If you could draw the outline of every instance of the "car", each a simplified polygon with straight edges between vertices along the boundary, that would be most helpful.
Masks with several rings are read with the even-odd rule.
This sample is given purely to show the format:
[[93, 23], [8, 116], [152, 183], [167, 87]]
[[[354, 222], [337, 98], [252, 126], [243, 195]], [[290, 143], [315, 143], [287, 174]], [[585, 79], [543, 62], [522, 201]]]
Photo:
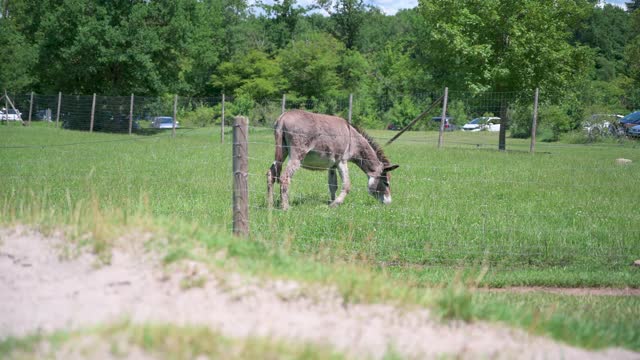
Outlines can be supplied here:
[[636, 125], [640, 125], [640, 111], [635, 111], [623, 117], [619, 122], [622, 125], [626, 132], [631, 128], [635, 126]]
[[36, 111], [35, 115], [35, 119], [45, 121], [51, 121], [52, 119], [52, 114], [51, 109], [43, 109], [45, 110], [40, 110]]
[[622, 115], [614, 114], [592, 114], [589, 120], [588, 120], [583, 123], [583, 128], [587, 133], [588, 135], [593, 136], [608, 134], [613, 135], [624, 135], [618, 132], [620, 121], [623, 117]]
[[[173, 127], [173, 117], [169, 116], [160, 116], [158, 117], [154, 117], [151, 124], [152, 128], [161, 129], [172, 129]], [[179, 127], [178, 122], [177, 120], [175, 126], [177, 128]]]
[[472, 120], [468, 123], [463, 126], [462, 129], [464, 131], [475, 132], [483, 130], [487, 131], [496, 132], [500, 130], [500, 117], [479, 117]]
[[[453, 123], [454, 118], [452, 117], [446, 116], [445, 118], [444, 131], [453, 131], [457, 129], [458, 127], [454, 124]], [[436, 116], [438, 117], [432, 117], [432, 121], [439, 122], [441, 122], [442, 117], [440, 116]]]
[[2, 110], [0, 110], [0, 120], [5, 121], [22, 121], [21, 112], [15, 109], [10, 109], [2, 108]]
[[629, 137], [640, 137], [640, 125], [637, 125], [630, 128], [629, 128], [627, 133]]

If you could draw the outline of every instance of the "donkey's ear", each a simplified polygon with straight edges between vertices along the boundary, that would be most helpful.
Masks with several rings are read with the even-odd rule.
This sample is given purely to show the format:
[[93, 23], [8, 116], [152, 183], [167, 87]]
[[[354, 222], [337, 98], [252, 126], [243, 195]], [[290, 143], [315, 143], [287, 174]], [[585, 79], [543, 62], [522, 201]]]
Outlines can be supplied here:
[[398, 168], [400, 166], [395, 164], [384, 168], [384, 172], [389, 172]]

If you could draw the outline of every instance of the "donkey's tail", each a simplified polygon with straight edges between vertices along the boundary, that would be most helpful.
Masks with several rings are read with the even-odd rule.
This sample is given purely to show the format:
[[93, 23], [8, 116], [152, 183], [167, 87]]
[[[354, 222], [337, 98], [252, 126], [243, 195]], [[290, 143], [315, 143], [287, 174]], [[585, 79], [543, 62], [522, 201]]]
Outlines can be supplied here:
[[272, 163], [271, 172], [272, 176], [275, 177], [275, 181], [279, 182], [282, 169], [282, 165], [287, 155], [285, 147], [286, 145], [283, 130], [284, 123], [283, 118], [284, 114], [277, 119], [274, 127], [275, 145], [275, 159], [273, 165]]

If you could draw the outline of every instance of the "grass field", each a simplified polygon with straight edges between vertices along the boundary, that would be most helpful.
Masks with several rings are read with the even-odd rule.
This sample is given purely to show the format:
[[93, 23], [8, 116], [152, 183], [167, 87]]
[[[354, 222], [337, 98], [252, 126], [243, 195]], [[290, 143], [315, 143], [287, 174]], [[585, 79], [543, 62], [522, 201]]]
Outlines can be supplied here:
[[[507, 153], [495, 151], [496, 133], [447, 133], [444, 150], [436, 149], [436, 133], [409, 133], [386, 149], [389, 158], [401, 167], [392, 174], [393, 205], [380, 206], [366, 193], [366, 177], [353, 165], [351, 173], [353, 188], [344, 205], [336, 209], [327, 207], [328, 193], [325, 173], [301, 170], [295, 176], [291, 187], [292, 209], [288, 212], [267, 210], [265, 198], [265, 173], [273, 158], [272, 132], [268, 129], [252, 127], [250, 137], [250, 226], [253, 237], [267, 240], [277, 247], [285, 246], [295, 253], [318, 256], [331, 260], [356, 260], [378, 266], [387, 266], [399, 273], [412, 272], [425, 280], [440, 273], [431, 267], [491, 264], [493, 269], [506, 269], [502, 273], [491, 271], [485, 279], [493, 285], [528, 284], [574, 286], [640, 286], [640, 275], [629, 265], [640, 256], [640, 229], [633, 225], [638, 223], [637, 203], [640, 197], [634, 189], [640, 188], [640, 169], [637, 165], [619, 166], [613, 161], [621, 156], [640, 163], [640, 152], [636, 143], [595, 145], [538, 144], [536, 156], [528, 153], [529, 141], [509, 139]], [[217, 129], [182, 130], [175, 139], [166, 134], [147, 136], [92, 134], [39, 127], [27, 128], [10, 126], [2, 128], [3, 181], [0, 192], [6, 211], [25, 199], [36, 198], [52, 213], [64, 214], [75, 204], [98, 199], [101, 208], [120, 208], [126, 213], [142, 206], [147, 207], [153, 216], [177, 218], [205, 225], [217, 225], [229, 230], [231, 226], [231, 149], [229, 144], [221, 145]], [[371, 132], [382, 142], [394, 133]]]
[[[313, 281], [337, 281], [343, 292], [359, 302], [402, 298], [409, 302], [423, 304], [415, 290], [448, 283], [456, 276], [475, 276], [483, 268], [488, 270], [478, 285], [499, 287], [512, 285], [640, 287], [640, 270], [630, 264], [640, 257], [640, 233], [637, 206], [640, 196], [640, 148], [636, 142], [579, 145], [538, 143], [536, 155], [528, 154], [529, 140], [508, 139], [507, 152], [496, 152], [497, 133], [446, 133], [444, 149], [436, 149], [437, 133], [411, 132], [384, 149], [390, 159], [401, 167], [392, 174], [393, 204], [383, 207], [366, 193], [366, 177], [354, 166], [350, 166], [353, 189], [342, 207], [329, 209], [326, 172], [298, 171], [291, 185], [291, 211], [268, 210], [265, 199], [265, 173], [273, 159], [273, 134], [269, 128], [250, 128], [250, 225], [252, 242], [235, 242], [228, 237], [231, 227], [231, 136], [227, 132], [225, 144], [220, 144], [218, 128], [181, 129], [174, 139], [168, 133], [145, 136], [135, 136], [64, 131], [38, 123], [29, 128], [12, 125], [0, 125], [0, 204], [3, 223], [25, 222], [47, 227], [62, 225], [91, 230], [95, 238], [109, 237], [107, 223], [136, 226], [150, 221], [161, 225], [175, 240], [167, 256], [171, 259], [188, 256], [195, 243], [211, 248], [227, 245], [245, 270]], [[476, 296], [470, 311], [473, 318], [504, 321], [588, 347], [618, 345], [640, 350], [640, 301], [633, 297], [570, 300], [554, 295], [518, 295], [490, 294]], [[383, 144], [394, 132], [370, 131]], [[616, 165], [614, 159], [622, 157], [635, 161], [627, 166]], [[346, 266], [345, 270], [327, 270], [327, 265]]]

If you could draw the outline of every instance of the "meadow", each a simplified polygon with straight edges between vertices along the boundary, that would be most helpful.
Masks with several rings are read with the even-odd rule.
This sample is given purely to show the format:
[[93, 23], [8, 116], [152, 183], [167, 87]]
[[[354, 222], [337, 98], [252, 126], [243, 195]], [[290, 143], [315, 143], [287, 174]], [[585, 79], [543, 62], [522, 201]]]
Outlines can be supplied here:
[[[636, 142], [583, 145], [538, 142], [536, 154], [529, 154], [529, 140], [509, 139], [506, 153], [496, 151], [497, 133], [446, 133], [444, 149], [437, 149], [437, 132], [410, 132], [385, 148], [386, 155], [401, 167], [392, 173], [392, 205], [379, 205], [366, 191], [366, 176], [356, 167], [351, 165], [352, 190], [342, 207], [328, 208], [327, 173], [299, 170], [291, 183], [291, 211], [269, 210], [266, 204], [266, 171], [273, 160], [273, 136], [270, 128], [250, 127], [249, 143], [250, 234], [278, 248], [285, 246], [293, 253], [330, 260], [357, 261], [403, 274], [408, 272], [426, 281], [437, 281], [452, 267], [492, 265], [486, 280], [491, 285], [640, 286], [640, 274], [630, 264], [640, 257], [640, 231], [637, 227], [640, 180], [640, 151]], [[3, 171], [0, 195], [6, 213], [28, 199], [37, 199], [50, 213], [65, 214], [76, 204], [97, 199], [101, 208], [122, 209], [126, 214], [144, 206], [152, 216], [182, 220], [227, 230], [231, 228], [231, 135], [226, 133], [226, 144], [221, 144], [218, 128], [182, 129], [173, 139], [169, 132], [146, 136], [134, 136], [66, 131], [45, 126], [26, 128], [5, 125], [1, 139]], [[396, 133], [385, 131], [370, 131], [381, 144]], [[614, 160], [621, 157], [636, 161], [629, 166], [618, 166]]]
[[[226, 132], [224, 145], [220, 142], [220, 128], [180, 129], [174, 139], [169, 132], [135, 136], [69, 131], [35, 123], [31, 128], [7, 124], [0, 127], [0, 214], [5, 224], [24, 222], [47, 228], [59, 226], [90, 227], [97, 238], [101, 221], [126, 226], [152, 221], [173, 237], [165, 261], [192, 256], [195, 248], [227, 246], [245, 271], [321, 282], [336, 281], [345, 296], [355, 301], [401, 301], [424, 304], [418, 291], [451, 283], [455, 279], [475, 278], [473, 286], [499, 287], [517, 285], [576, 287], [640, 287], [640, 269], [631, 265], [640, 255], [640, 232], [637, 227], [640, 180], [640, 149], [635, 141], [575, 145], [560, 143], [537, 143], [536, 154], [529, 154], [529, 140], [508, 139], [506, 152], [497, 152], [497, 133], [446, 133], [444, 149], [437, 149], [437, 132], [409, 132], [384, 150], [392, 162], [401, 165], [392, 176], [393, 203], [386, 206], [377, 203], [366, 191], [366, 178], [355, 166], [351, 166], [352, 191], [340, 208], [328, 208], [327, 173], [299, 170], [292, 182], [290, 211], [267, 208], [265, 174], [273, 159], [273, 134], [270, 128], [250, 127], [249, 139], [250, 241], [231, 238], [231, 134]], [[618, 345], [640, 350], [638, 299], [630, 297], [568, 299], [556, 294], [476, 294], [467, 314], [451, 314], [456, 317], [503, 321], [587, 347]], [[396, 133], [389, 131], [370, 131], [382, 145]], [[631, 158], [632, 165], [616, 165], [615, 158]], [[464, 295], [450, 295], [453, 302], [466, 302]]]

